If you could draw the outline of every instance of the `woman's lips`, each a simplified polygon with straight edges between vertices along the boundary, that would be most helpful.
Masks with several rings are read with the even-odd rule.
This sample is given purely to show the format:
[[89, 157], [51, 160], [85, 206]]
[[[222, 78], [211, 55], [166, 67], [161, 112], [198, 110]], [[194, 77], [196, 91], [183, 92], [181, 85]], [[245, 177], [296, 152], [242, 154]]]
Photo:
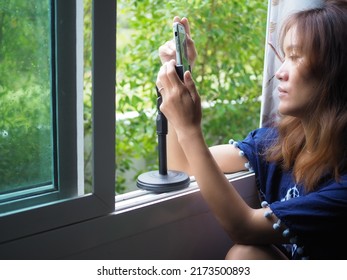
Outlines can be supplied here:
[[288, 94], [288, 93], [283, 87], [279, 86], [278, 89], [278, 93], [279, 91], [278, 96], [281, 97], [289, 95]]

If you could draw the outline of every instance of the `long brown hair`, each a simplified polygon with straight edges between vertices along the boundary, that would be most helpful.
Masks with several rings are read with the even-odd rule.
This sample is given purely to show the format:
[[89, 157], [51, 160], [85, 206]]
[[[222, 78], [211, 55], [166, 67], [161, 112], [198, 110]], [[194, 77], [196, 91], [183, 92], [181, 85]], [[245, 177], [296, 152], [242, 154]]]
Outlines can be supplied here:
[[311, 100], [307, 111], [309, 123], [304, 129], [301, 120], [295, 117], [283, 116], [278, 125], [279, 137], [277, 142], [266, 153], [267, 160], [281, 163], [285, 170], [292, 170], [296, 181], [303, 184], [307, 192], [315, 190], [323, 179], [332, 178], [338, 181], [342, 173], [347, 170], [347, 57], [347, 1], [325, 1], [322, 7], [298, 12], [289, 17], [284, 23], [279, 41], [283, 44], [284, 37], [288, 30], [294, 26], [303, 52], [308, 59], [308, 70], [319, 83], [317, 90], [317, 97]]

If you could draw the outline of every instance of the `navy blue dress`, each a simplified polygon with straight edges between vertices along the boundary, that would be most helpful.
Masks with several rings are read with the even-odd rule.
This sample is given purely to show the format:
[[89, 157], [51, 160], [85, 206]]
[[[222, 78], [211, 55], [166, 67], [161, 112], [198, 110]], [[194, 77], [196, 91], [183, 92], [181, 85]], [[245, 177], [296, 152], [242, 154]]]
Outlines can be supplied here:
[[338, 183], [333, 179], [327, 179], [313, 192], [305, 193], [304, 188], [296, 184], [290, 171], [288, 172], [283, 171], [279, 165], [265, 161], [263, 154], [264, 150], [276, 140], [277, 132], [276, 128], [260, 128], [251, 132], [244, 140], [237, 143], [237, 145], [244, 154], [255, 173], [257, 183], [260, 194], [263, 200], [268, 202], [269, 206], [273, 212], [288, 228], [287, 233], [291, 238], [291, 244], [283, 244], [292, 259], [347, 259], [347, 235], [344, 229], [347, 222], [347, 174], [344, 174]]

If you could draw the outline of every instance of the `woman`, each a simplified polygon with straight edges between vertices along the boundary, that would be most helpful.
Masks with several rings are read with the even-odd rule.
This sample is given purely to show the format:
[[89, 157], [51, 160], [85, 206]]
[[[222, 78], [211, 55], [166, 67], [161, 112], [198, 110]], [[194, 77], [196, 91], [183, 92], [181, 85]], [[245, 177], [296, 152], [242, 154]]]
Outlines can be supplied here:
[[[203, 196], [219, 221], [235, 244], [228, 253], [225, 259], [347, 259], [347, 240], [343, 231], [347, 218], [347, 110], [347, 1], [326, 1], [323, 7], [299, 12], [291, 15], [283, 25], [281, 36], [283, 63], [276, 73], [276, 77], [279, 81], [278, 93], [280, 101], [278, 109], [281, 119], [276, 126], [269, 128], [261, 128], [251, 132], [243, 141], [208, 148], [205, 143], [201, 128], [202, 117], [200, 99], [196, 86], [189, 71], [184, 74], [184, 83], [181, 82], [175, 71], [174, 48], [171, 41], [160, 47], [159, 52], [163, 64], [159, 72], [156, 84], [163, 97], [161, 110], [169, 120], [168, 159], [170, 169], [183, 170], [195, 176]], [[225, 177], [224, 173], [245, 170], [245, 166], [254, 170], [262, 200], [260, 209], [252, 209], [243, 200]], [[197, 55], [192, 39], [188, 35], [188, 54], [192, 65]], [[181, 21], [185, 26], [187, 33], [190, 34], [188, 19], [175, 17], [173, 21]]]

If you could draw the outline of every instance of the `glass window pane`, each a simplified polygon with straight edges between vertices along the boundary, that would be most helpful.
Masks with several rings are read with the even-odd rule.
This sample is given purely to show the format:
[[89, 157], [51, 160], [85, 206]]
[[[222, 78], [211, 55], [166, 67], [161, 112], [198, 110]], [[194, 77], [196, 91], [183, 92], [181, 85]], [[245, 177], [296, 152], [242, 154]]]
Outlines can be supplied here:
[[83, 83], [84, 117], [84, 192], [88, 193], [92, 192], [93, 177], [92, 174], [93, 170], [92, 169], [92, 0], [83, 0], [83, 5], [84, 9], [83, 14], [83, 25], [84, 23], [83, 29], [84, 55], [83, 59], [84, 64]]
[[193, 69], [193, 76], [197, 83], [204, 107], [202, 126], [207, 144], [210, 146], [218, 144], [227, 143], [231, 136], [235, 139], [243, 139], [253, 129], [259, 127], [260, 97], [262, 90], [263, 59], [268, 1], [259, 0], [251, 1], [189, 1], [188, 6], [186, 1], [136, 1], [118, 0], [117, 3], [116, 78], [116, 193], [121, 194], [137, 190], [136, 181], [139, 174], [159, 169], [158, 160], [156, 126], [156, 93], [154, 88], [157, 74], [161, 64], [158, 54], [159, 46], [172, 39], [172, 15], [185, 16], [190, 20], [192, 36], [198, 53], [198, 57]]
[[0, 195], [29, 188], [51, 184], [53, 171], [51, 100], [51, 13], [50, 0], [38, 1], [11, 0], [13, 1], [0, 1], [0, 142]]

